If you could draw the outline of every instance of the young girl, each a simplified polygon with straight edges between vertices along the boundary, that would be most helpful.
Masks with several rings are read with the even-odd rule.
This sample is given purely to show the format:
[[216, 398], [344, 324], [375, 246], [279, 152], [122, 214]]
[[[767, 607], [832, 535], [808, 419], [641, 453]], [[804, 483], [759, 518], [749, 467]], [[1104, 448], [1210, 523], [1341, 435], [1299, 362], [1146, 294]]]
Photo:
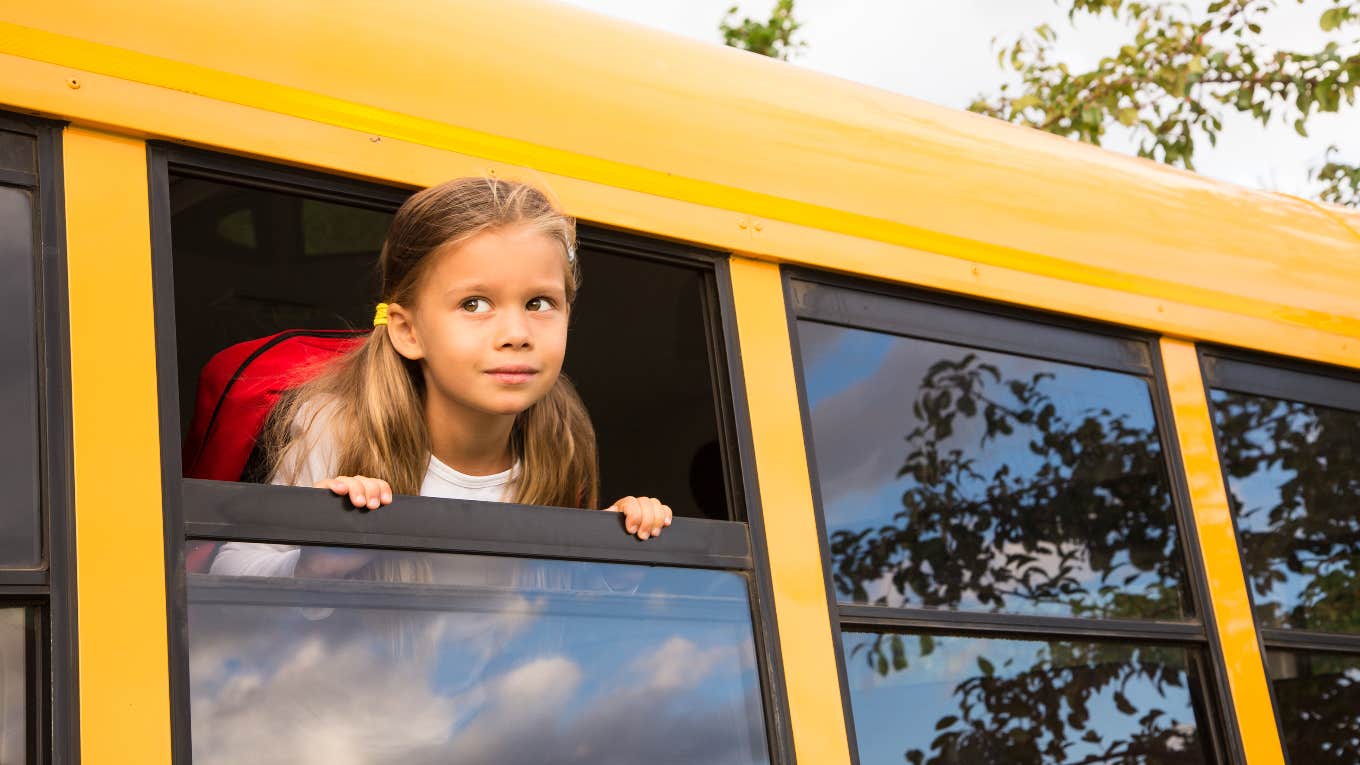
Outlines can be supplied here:
[[[383, 301], [377, 305], [373, 331], [361, 345], [311, 381], [287, 394], [273, 411], [265, 435], [274, 483], [330, 489], [359, 508], [376, 509], [393, 501], [394, 493], [589, 508], [597, 506], [598, 477], [594, 433], [583, 404], [561, 371], [565, 351], [570, 308], [578, 287], [574, 220], [558, 211], [542, 192], [528, 185], [496, 179], [462, 178], [429, 188], [412, 196], [396, 213], [380, 257]], [[354, 565], [333, 555], [304, 556], [293, 546], [227, 543], [217, 552], [212, 573], [273, 576], [336, 574]], [[625, 528], [641, 540], [658, 535], [672, 521], [671, 509], [652, 497], [625, 497], [606, 509], [624, 513]]]

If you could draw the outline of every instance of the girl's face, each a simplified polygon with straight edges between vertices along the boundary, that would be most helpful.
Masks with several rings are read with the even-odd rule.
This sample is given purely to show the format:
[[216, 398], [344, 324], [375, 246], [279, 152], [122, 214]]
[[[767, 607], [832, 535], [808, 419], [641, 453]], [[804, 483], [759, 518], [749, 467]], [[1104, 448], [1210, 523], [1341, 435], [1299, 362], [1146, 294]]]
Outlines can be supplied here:
[[516, 415], [547, 395], [559, 376], [566, 346], [568, 311], [562, 246], [558, 241], [528, 225], [485, 231], [455, 246], [432, 253], [434, 260], [418, 286], [413, 306], [401, 306], [389, 322], [395, 348], [407, 358], [421, 361], [428, 394], [441, 411], [462, 411], [482, 415]]

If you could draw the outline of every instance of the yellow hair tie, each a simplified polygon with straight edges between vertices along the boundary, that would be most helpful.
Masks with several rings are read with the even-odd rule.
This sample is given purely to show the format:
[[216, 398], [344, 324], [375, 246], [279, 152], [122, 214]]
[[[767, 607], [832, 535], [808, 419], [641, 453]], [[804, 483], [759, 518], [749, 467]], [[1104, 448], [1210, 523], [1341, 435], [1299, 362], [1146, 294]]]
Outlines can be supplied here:
[[388, 303], [378, 303], [376, 307], [373, 323], [374, 328], [375, 327], [387, 325], [388, 321]]

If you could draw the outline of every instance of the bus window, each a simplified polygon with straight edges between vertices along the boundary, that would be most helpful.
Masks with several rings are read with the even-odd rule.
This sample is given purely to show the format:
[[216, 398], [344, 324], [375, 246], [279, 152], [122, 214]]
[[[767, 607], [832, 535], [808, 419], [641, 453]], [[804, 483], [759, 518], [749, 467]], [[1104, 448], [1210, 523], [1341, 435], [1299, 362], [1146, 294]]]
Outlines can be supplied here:
[[9, 316], [0, 326], [0, 423], [6, 438], [0, 446], [0, 481], [7, 489], [6, 501], [0, 508], [0, 698], [0, 763], [68, 762], [75, 733], [72, 704], [75, 655], [72, 552], [69, 546], [70, 428], [69, 356], [60, 152], [62, 131], [55, 123], [0, 112], [0, 300]]
[[1344, 372], [1259, 363], [1228, 351], [1205, 350], [1204, 363], [1221, 464], [1224, 472], [1255, 617], [1267, 654], [1266, 661], [1286, 750], [1292, 763], [1353, 762], [1360, 758], [1360, 579], [1360, 421], [1360, 381]]
[[[630, 495], [662, 497], [678, 515], [726, 520], [744, 517], [726, 409], [722, 336], [716, 309], [715, 258], [637, 236], [582, 227], [579, 246], [583, 283], [575, 306], [564, 373], [575, 383], [590, 412], [599, 443], [602, 503]], [[270, 168], [271, 183], [250, 184], [239, 174], [211, 174], [200, 168], [170, 169], [169, 178], [181, 437], [189, 430], [199, 371], [216, 353], [236, 343], [290, 329], [367, 329], [378, 292], [377, 256], [401, 192], [377, 188], [370, 197], [337, 191], [334, 180], [298, 176], [291, 190], [277, 181], [279, 171]]]
[[7, 436], [0, 447], [0, 480], [13, 493], [0, 511], [0, 568], [32, 569], [41, 564], [40, 503], [39, 394], [37, 312], [35, 291], [37, 263], [34, 198], [30, 189], [0, 185], [0, 267], [5, 277], [0, 280], [0, 300], [17, 317], [32, 317], [32, 321], [18, 320], [0, 323], [0, 355], [5, 363], [0, 366], [0, 423], [4, 424]]
[[[592, 414], [599, 440], [605, 502], [626, 494], [663, 497], [679, 516], [663, 537], [642, 544], [622, 531], [617, 514], [413, 497], [376, 513], [343, 512], [336, 496], [310, 489], [183, 478], [167, 511], [185, 565], [170, 572], [171, 588], [187, 598], [172, 609], [171, 684], [176, 750], [197, 763], [331, 761], [341, 757], [369, 763], [466, 761], [713, 762], [756, 765], [771, 762], [771, 666], [757, 656], [771, 627], [757, 620], [755, 569], [730, 442], [733, 427], [720, 306], [721, 257], [680, 246], [582, 226], [577, 254], [585, 277], [572, 316], [566, 367]], [[177, 363], [180, 411], [164, 407], [163, 446], [172, 453], [188, 427], [199, 369], [229, 345], [289, 329], [367, 329], [377, 295], [375, 265], [386, 229], [406, 192], [176, 148], [156, 147], [151, 151], [153, 251], [158, 305], [174, 306], [158, 320], [158, 354]], [[223, 561], [243, 551], [294, 556], [287, 576], [245, 576]]]
[[997, 308], [973, 310], [942, 298], [883, 294], [794, 278], [791, 283], [809, 451], [828, 564], [828, 596], [839, 621], [843, 668], [861, 762], [1066, 762], [1121, 758], [1137, 750], [1156, 761], [1215, 762], [1214, 719], [1205, 701], [1212, 677], [1201, 669], [1208, 643], [1187, 565], [1183, 533], [1158, 414], [1154, 369], [1147, 339], [1057, 324]]
[[[1115, 642], [1019, 640], [932, 635], [927, 633], [843, 632], [843, 643], [848, 685], [855, 708], [855, 731], [861, 762], [958, 763], [987, 762], [1208, 762], [1204, 732], [1196, 723], [1204, 714], [1196, 690], [1202, 682], [1197, 653], [1178, 646]], [[922, 713], [901, 714], [905, 700]]]
[[756, 764], [769, 762], [745, 577], [736, 572], [603, 563], [303, 546], [301, 555], [325, 558], [333, 576], [302, 580], [194, 575], [189, 580], [189, 656], [194, 764], [358, 761], [372, 765], [430, 762], [525, 763], [537, 762], [702, 763]]

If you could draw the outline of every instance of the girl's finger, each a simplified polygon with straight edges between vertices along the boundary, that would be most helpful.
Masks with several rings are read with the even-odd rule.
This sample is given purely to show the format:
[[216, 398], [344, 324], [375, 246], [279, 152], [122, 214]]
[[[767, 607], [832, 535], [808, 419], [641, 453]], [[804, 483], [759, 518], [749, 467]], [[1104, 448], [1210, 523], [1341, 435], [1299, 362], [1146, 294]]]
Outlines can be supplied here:
[[624, 515], [624, 522], [626, 530], [631, 534], [634, 530], [631, 526], [631, 520], [629, 516], [629, 503], [635, 498], [629, 497], [625, 497], [618, 500], [604, 510], [620, 513]]
[[368, 509], [374, 510], [382, 505], [382, 481], [378, 479], [365, 477], [360, 477], [364, 487], [364, 493], [367, 501], [365, 503]]
[[655, 499], [648, 497], [639, 498], [639, 504], [641, 509], [638, 533], [638, 538], [644, 541], [654, 534], [654, 529], [656, 524], [657, 504]]
[[656, 521], [652, 536], [659, 536], [663, 528], [669, 523], [670, 513], [670, 508], [656, 500]]
[[339, 480], [343, 481], [348, 488], [348, 493], [351, 504], [356, 508], [361, 508], [365, 506], [367, 502], [362, 481], [359, 476], [342, 476]]
[[382, 504], [390, 504], [393, 500], [393, 492], [390, 484], [384, 480], [380, 480], [380, 482]]
[[670, 526], [672, 522], [673, 518], [673, 512], [671, 508], [667, 505], [663, 505], [664, 515], [664, 526]]

